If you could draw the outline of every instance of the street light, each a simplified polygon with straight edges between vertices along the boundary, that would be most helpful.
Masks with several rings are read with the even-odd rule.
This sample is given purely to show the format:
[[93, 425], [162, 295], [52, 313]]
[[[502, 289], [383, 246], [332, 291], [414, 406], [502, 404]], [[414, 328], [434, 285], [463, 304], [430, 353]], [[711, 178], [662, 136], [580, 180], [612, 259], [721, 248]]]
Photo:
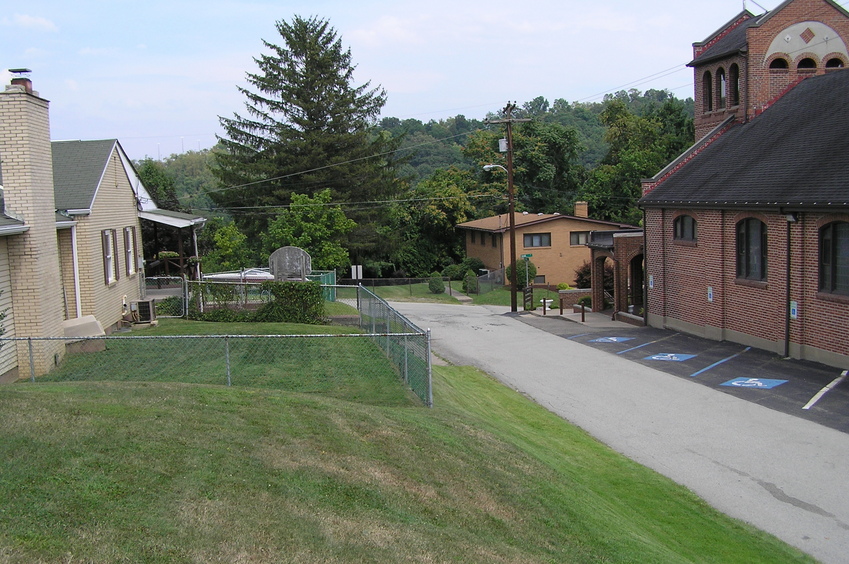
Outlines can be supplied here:
[[483, 166], [484, 171], [491, 171], [496, 168], [505, 171], [508, 177], [508, 212], [509, 232], [511, 273], [510, 277], [511, 295], [511, 312], [517, 312], [517, 275], [515, 229], [514, 200], [514, 192], [512, 168], [512, 156], [508, 151], [508, 167], [496, 164], [488, 164]]

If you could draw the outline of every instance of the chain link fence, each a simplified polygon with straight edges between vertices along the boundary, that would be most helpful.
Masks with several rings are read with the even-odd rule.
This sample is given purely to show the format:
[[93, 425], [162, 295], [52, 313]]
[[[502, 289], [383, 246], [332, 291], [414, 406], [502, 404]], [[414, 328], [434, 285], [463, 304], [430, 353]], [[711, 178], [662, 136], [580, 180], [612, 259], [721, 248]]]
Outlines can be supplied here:
[[188, 281], [183, 277], [169, 276], [167, 277], [146, 277], [143, 298], [149, 300], [153, 300], [156, 317], [173, 318], [186, 317], [188, 310], [188, 285]]
[[505, 269], [493, 270], [483, 275], [477, 277], [478, 283], [478, 294], [483, 294], [505, 286]]
[[[432, 406], [430, 333], [419, 329], [381, 299], [363, 287], [333, 286], [326, 290], [335, 297], [337, 317], [345, 318], [345, 324], [360, 327], [362, 333], [303, 335], [173, 335], [169, 336], [119, 335], [67, 339], [57, 338], [0, 338], [0, 347], [27, 347], [28, 366], [19, 366], [20, 376], [40, 381], [142, 381], [237, 385], [323, 394], [353, 401], [383, 405], [410, 404], [409, 389], [424, 405]], [[65, 357], [36, 358], [42, 351], [56, 349], [46, 344], [53, 341], [62, 341], [65, 346]], [[40, 374], [38, 366], [53, 366], [47, 374]]]

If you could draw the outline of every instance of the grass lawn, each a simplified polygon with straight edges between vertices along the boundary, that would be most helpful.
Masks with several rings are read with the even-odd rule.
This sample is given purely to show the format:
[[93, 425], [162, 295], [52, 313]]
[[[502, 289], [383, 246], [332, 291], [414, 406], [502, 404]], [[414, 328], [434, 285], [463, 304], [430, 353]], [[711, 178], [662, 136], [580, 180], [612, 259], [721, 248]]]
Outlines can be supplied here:
[[[511, 294], [509, 288], [501, 287], [479, 295], [471, 296], [475, 305], [494, 305], [511, 306]], [[532, 302], [536, 308], [541, 308], [540, 299], [549, 299], [554, 300], [551, 305], [554, 308], [559, 310], [559, 293], [535, 288]], [[523, 310], [523, 291], [517, 291], [517, 304], [519, 309]]]
[[522, 563], [549, 562], [813, 562], [772, 537], [714, 511], [691, 492], [611, 451], [568, 423], [487, 376], [469, 367], [434, 367], [435, 408], [373, 405], [276, 389], [155, 382], [26, 382], [0, 387], [0, 456], [4, 462], [0, 485], [0, 562], [499, 562]]
[[[321, 394], [350, 401], [358, 401], [381, 405], [407, 406], [419, 404], [399, 379], [398, 374], [379, 347], [369, 338], [327, 338], [319, 335], [360, 334], [357, 328], [280, 323], [219, 323], [163, 318], [156, 327], [133, 330], [130, 336], [143, 339], [108, 339], [103, 351], [69, 354], [58, 369], [39, 379], [44, 382], [98, 381], [172, 382], [219, 385], [227, 383], [228, 369], [232, 386], [245, 386]], [[253, 335], [257, 338], [229, 338], [226, 343], [224, 337], [196, 338], [190, 336]], [[292, 338], [261, 338], [262, 335], [300, 335]], [[143, 338], [174, 336], [178, 338]]]
[[[459, 303], [458, 300], [449, 293], [448, 283], [446, 281], [445, 292], [441, 294], [434, 294], [430, 292], [427, 283], [420, 283], [395, 286], [384, 286], [366, 287], [372, 292], [383, 299], [389, 301], [428, 302], [451, 303]], [[451, 281], [451, 287], [453, 292], [461, 292], [461, 282], [455, 281]]]

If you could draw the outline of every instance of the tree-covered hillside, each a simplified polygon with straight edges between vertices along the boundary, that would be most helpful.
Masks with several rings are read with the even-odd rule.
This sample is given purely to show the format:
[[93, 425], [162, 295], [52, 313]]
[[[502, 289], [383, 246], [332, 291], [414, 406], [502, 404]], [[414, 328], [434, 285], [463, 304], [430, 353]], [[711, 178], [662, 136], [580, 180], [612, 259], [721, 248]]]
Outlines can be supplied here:
[[[246, 100], [244, 112], [220, 118], [224, 131], [216, 148], [172, 156], [161, 162], [148, 160], [138, 163], [141, 176], [162, 209], [190, 210], [214, 218], [201, 233], [200, 244], [204, 270], [264, 265], [270, 246], [301, 243], [314, 256], [325, 254], [327, 248], [337, 249], [329, 263], [343, 275], [351, 264], [363, 264], [366, 276], [408, 275], [427, 276], [465, 259], [462, 242], [453, 227], [459, 223], [507, 211], [505, 173], [498, 167], [485, 172], [484, 164], [507, 165], [498, 141], [506, 135], [503, 124], [489, 123], [505, 116], [497, 109], [477, 119], [461, 115], [425, 122], [410, 118], [379, 117], [388, 95], [379, 85], [353, 82], [354, 58], [326, 19], [293, 17], [291, 21], [277, 21], [278, 39], [263, 42], [268, 52], [255, 58], [258, 71], [246, 73], [249, 86], [238, 88]], [[638, 225], [641, 215], [636, 207], [642, 178], [652, 176], [693, 143], [693, 100], [678, 100], [666, 90], [630, 90], [608, 95], [600, 102], [577, 102], [539, 97], [516, 106], [511, 116], [524, 121], [513, 126], [513, 168], [517, 211], [572, 214], [575, 201], [587, 201], [592, 218]], [[309, 211], [315, 207], [333, 208], [333, 214]]]

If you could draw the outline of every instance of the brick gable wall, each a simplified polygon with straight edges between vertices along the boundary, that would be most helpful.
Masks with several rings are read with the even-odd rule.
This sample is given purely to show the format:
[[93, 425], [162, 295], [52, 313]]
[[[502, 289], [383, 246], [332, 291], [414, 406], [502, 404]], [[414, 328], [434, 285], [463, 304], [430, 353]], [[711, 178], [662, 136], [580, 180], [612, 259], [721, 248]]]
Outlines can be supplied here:
[[[759, 26], [753, 26], [746, 30], [748, 46], [746, 53], [733, 55], [725, 59], [694, 67], [694, 86], [696, 140], [701, 138], [730, 115], [735, 115], [739, 121], [748, 120], [760, 113], [800, 79], [831, 71], [824, 68], [827, 58], [839, 58], [849, 65], [846, 55], [836, 50], [822, 57], [806, 50], [798, 50], [786, 54], [790, 69], [770, 69], [769, 64], [777, 55], [766, 57], [767, 53], [774, 39], [793, 24], [810, 21], [821, 23], [830, 27], [845, 41], [849, 40], [849, 18], [842, 12], [823, 0], [795, 0], [773, 14]], [[714, 110], [706, 112], [703, 82], [704, 75], [707, 70], [715, 83], [717, 71], [722, 68], [727, 72], [732, 64], [737, 64], [740, 70], [740, 106], [731, 106], [730, 102], [720, 108], [717, 103], [718, 93], [714, 84]], [[805, 57], [815, 58], [817, 69], [797, 69], [798, 62]], [[826, 39], [819, 37], [812, 37], [811, 46]]]

